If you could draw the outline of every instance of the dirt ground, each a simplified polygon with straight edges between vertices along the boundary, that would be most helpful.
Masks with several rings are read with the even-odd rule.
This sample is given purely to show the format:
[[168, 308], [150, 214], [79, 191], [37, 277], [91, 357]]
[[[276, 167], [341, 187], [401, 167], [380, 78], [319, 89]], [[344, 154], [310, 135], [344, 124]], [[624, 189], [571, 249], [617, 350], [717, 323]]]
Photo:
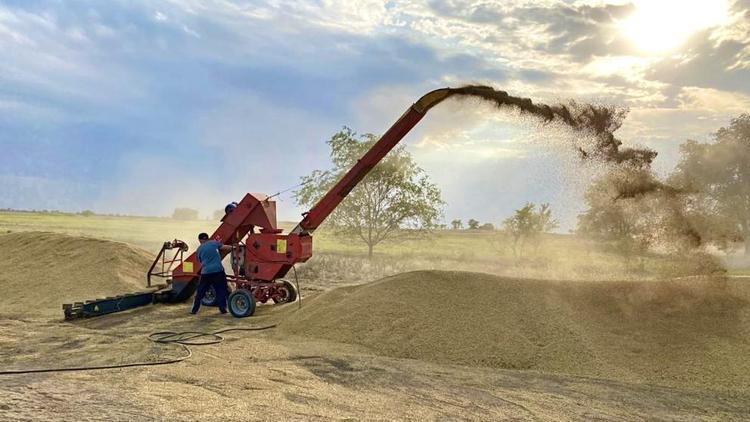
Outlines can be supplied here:
[[[750, 411], [750, 394], [746, 391], [719, 391], [708, 389], [673, 388], [567, 375], [543, 374], [539, 372], [460, 366], [378, 356], [353, 346], [294, 337], [281, 339], [274, 332], [230, 333], [223, 344], [193, 348], [194, 357], [182, 363], [164, 366], [101, 371], [7, 376], [0, 378], [0, 420], [311, 420], [326, 419], [373, 420], [594, 420], [743, 420]], [[153, 346], [144, 337], [151, 330], [209, 330], [235, 326], [259, 326], [278, 321], [296, 305], [286, 305], [283, 310], [264, 305], [252, 320], [236, 320], [218, 315], [213, 309], [196, 317], [187, 316], [185, 306], [156, 306], [78, 323], [3, 319], [0, 330], [2, 340], [1, 368], [16, 368], [128, 362], [176, 356], [183, 352], [176, 346]]]
[[[63, 293], [43, 295], [48, 289], [36, 289], [37, 296], [17, 292], [30, 271], [44, 271], [23, 260], [24, 253], [4, 252], [13, 259], [0, 260], [0, 284], [6, 293], [0, 300], [0, 370], [153, 362], [185, 355], [183, 347], [150, 343], [145, 336], [154, 331], [203, 331], [278, 325], [267, 331], [226, 333], [223, 344], [191, 347], [191, 359], [171, 365], [92, 371], [0, 376], [0, 420], [7, 420], [432, 420], [746, 420], [750, 410], [750, 375], [747, 369], [750, 290], [744, 282], [704, 280], [656, 283], [579, 283], [508, 279], [484, 274], [434, 271], [407, 273], [358, 287], [347, 287], [306, 297], [302, 305], [260, 306], [254, 317], [241, 320], [218, 314], [215, 308], [203, 308], [197, 316], [188, 315], [188, 305], [157, 305], [78, 322], [63, 322], [59, 304], [67, 294], [101, 288], [99, 276], [115, 277], [103, 282], [115, 294], [135, 283], [141, 252], [126, 245], [64, 237], [44, 241], [64, 241], [76, 248], [55, 251], [65, 255], [68, 276], [48, 277]], [[77, 259], [92, 259], [90, 247], [105, 250], [115, 261], [106, 263], [115, 273], [101, 273], [96, 266], [75, 265]], [[0, 236], [0, 251], [20, 245], [39, 254], [45, 250], [38, 242]], [[447, 290], [458, 283], [469, 294], [459, 301]]]

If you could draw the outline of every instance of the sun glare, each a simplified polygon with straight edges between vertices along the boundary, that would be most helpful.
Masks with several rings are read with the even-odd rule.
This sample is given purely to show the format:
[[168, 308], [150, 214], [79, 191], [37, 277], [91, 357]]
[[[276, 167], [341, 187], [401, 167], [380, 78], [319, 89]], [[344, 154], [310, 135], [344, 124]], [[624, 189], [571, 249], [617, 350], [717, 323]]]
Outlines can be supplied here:
[[634, 0], [635, 12], [621, 23], [621, 28], [640, 50], [650, 53], [657, 53], [669, 51], [681, 45], [695, 32], [724, 23], [728, 17], [728, 6], [726, 0]]

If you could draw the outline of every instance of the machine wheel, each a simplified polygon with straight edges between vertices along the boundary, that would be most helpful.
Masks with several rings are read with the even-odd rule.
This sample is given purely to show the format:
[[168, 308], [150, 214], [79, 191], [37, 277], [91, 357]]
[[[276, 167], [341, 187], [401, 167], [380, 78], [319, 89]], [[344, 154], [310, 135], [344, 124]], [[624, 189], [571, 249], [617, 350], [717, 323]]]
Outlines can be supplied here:
[[289, 280], [279, 280], [279, 281], [281, 285], [275, 287], [279, 297], [274, 296], [273, 300], [275, 304], [292, 303], [297, 299], [298, 294], [296, 288]]
[[234, 317], [241, 318], [250, 316], [254, 313], [256, 306], [255, 298], [251, 292], [245, 289], [238, 289], [229, 296], [228, 304], [229, 310]]
[[213, 286], [210, 286], [201, 301], [201, 304], [205, 306], [217, 306], [217, 303], [216, 292]]

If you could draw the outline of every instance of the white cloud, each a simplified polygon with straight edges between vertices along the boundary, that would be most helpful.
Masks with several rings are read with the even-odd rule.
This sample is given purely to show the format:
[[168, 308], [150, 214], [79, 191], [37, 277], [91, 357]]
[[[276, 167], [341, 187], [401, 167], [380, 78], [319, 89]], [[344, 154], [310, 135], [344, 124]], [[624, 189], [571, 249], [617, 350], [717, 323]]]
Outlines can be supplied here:
[[702, 112], [708, 115], [721, 115], [747, 113], [750, 109], [750, 96], [740, 93], [724, 91], [710, 88], [688, 87], [683, 87], [677, 97], [680, 104], [680, 108], [691, 111]]
[[201, 38], [200, 34], [186, 25], [182, 25], [182, 30], [186, 33], [196, 38]]

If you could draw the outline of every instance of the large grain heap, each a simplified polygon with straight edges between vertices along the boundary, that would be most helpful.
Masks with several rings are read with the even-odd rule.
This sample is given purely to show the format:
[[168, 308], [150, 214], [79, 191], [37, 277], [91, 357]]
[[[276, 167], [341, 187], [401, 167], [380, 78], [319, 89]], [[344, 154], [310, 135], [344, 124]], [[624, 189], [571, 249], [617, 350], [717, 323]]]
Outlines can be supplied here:
[[510, 279], [480, 273], [420, 271], [394, 276], [366, 285], [336, 289], [310, 300], [279, 328], [283, 332], [362, 346], [381, 355], [459, 364], [533, 370], [678, 385], [708, 385], [720, 388], [749, 388], [750, 381], [750, 305], [747, 286], [726, 281], [694, 280], [683, 282], [564, 282]]
[[62, 318], [62, 304], [78, 301], [84, 298], [106, 297], [143, 289], [145, 282], [145, 274], [152, 259], [148, 253], [123, 243], [44, 232], [25, 232], [0, 235], [0, 286], [2, 290], [0, 297], [0, 315], [43, 318], [56, 317]]

